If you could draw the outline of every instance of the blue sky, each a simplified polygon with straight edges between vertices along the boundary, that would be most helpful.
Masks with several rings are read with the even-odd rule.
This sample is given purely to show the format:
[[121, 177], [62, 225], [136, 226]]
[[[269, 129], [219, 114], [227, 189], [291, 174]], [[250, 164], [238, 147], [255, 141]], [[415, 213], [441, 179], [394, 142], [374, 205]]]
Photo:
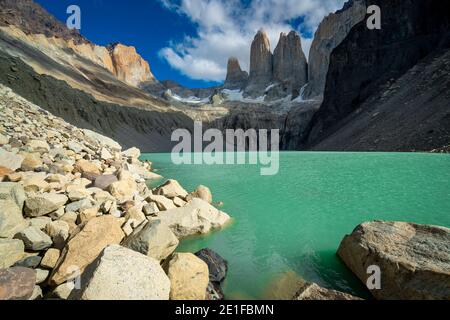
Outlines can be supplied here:
[[345, 0], [126, 0], [35, 0], [61, 21], [66, 21], [67, 17], [66, 10], [69, 5], [77, 4], [81, 9], [81, 33], [87, 38], [98, 45], [106, 45], [113, 42], [119, 42], [136, 47], [138, 51], [150, 64], [152, 71], [159, 80], [174, 80], [188, 87], [204, 87], [213, 85], [224, 80], [226, 69], [227, 57], [232, 56], [238, 57], [244, 70], [248, 70], [250, 44], [255, 33], [261, 28], [268, 32], [273, 50], [276, 45], [280, 32], [287, 32], [292, 29], [302, 34], [304, 52], [308, 53], [312, 41], [312, 37], [318, 25], [325, 15], [342, 7]]

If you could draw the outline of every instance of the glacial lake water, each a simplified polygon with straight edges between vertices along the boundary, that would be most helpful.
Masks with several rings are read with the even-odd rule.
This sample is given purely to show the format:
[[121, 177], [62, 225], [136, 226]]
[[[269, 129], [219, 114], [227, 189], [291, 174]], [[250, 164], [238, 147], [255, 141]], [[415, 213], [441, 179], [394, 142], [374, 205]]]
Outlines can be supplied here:
[[225, 229], [205, 236], [184, 240], [178, 248], [179, 252], [195, 252], [206, 247], [215, 250], [229, 262], [229, 274], [223, 286], [227, 299], [246, 299], [287, 298], [288, 286], [295, 286], [297, 276], [324, 286], [368, 297], [363, 285], [349, 272], [337, 256], [336, 252], [342, 239], [360, 223], [373, 220], [404, 221], [450, 227], [450, 156], [436, 154], [384, 153], [317, 153], [288, 152], [280, 154], [280, 172], [274, 176], [260, 176], [260, 167], [252, 165], [174, 165], [169, 154], [146, 154], [142, 158], [152, 161], [156, 170], [165, 177], [176, 179], [191, 192], [199, 183], [211, 188], [215, 201], [224, 201], [222, 209], [233, 217], [233, 223]]

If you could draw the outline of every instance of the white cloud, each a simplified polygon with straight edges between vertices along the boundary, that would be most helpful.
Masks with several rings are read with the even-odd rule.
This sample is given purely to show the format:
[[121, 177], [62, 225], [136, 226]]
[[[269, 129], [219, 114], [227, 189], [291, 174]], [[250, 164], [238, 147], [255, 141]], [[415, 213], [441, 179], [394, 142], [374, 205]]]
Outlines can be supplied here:
[[[342, 7], [346, 0], [251, 0], [246, 6], [239, 0], [159, 0], [166, 8], [189, 18], [197, 26], [197, 35], [193, 37], [186, 37], [183, 42], [172, 44], [160, 51], [160, 56], [166, 60], [171, 66], [192, 79], [214, 81], [223, 81], [226, 75], [226, 65], [229, 57], [234, 56], [238, 58], [243, 69], [249, 71], [250, 44], [257, 31], [262, 28], [269, 34], [272, 51], [278, 42], [280, 32], [288, 32], [293, 29], [306, 35], [313, 34], [324, 17]], [[304, 52], [308, 56], [312, 41], [311, 37], [302, 37], [302, 44]], [[298, 23], [301, 18], [302, 24]]]

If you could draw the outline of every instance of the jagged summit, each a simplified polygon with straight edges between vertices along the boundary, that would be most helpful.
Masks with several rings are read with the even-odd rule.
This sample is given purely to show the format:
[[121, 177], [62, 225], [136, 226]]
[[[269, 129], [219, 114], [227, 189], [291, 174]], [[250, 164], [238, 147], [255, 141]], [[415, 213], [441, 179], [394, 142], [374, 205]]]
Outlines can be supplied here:
[[236, 57], [230, 57], [227, 64], [227, 76], [224, 85], [225, 88], [230, 89], [239, 89], [245, 86], [247, 82], [249, 76], [247, 72], [242, 70], [239, 61]]

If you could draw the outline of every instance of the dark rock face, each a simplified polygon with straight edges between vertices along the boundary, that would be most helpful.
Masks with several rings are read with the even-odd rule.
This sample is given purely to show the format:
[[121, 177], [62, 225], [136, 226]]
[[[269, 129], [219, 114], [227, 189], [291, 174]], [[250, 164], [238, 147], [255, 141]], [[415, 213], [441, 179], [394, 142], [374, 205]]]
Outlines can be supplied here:
[[228, 269], [228, 264], [226, 260], [222, 258], [219, 254], [210, 249], [203, 249], [198, 252], [194, 254], [208, 265], [210, 282], [209, 282], [207, 290], [207, 300], [224, 300], [224, 295], [222, 291], [221, 284], [225, 279]]
[[333, 50], [343, 41], [355, 24], [359, 23], [366, 16], [366, 9], [365, 0], [351, 0], [345, 3], [344, 7], [340, 10], [327, 16], [320, 24], [315, 34], [313, 42], [311, 46], [309, 57], [309, 68], [308, 73], [309, 75], [308, 84], [303, 95], [307, 98], [313, 98], [322, 96], [325, 88], [326, 78], [330, 60], [330, 56]]
[[7, 269], [0, 269], [0, 300], [25, 300], [29, 299], [32, 295], [35, 286], [36, 278], [36, 272], [31, 269], [20, 267], [15, 267]]
[[248, 74], [247, 72], [242, 70], [240, 66], [240, 64], [237, 58], [233, 57], [232, 57], [228, 59], [227, 70], [227, 74], [224, 86], [224, 88], [229, 89], [240, 89], [244, 88], [248, 79]]
[[6, 26], [13, 25], [19, 28], [24, 32], [28, 34], [43, 34], [48, 37], [52, 37], [61, 38], [65, 40], [73, 40], [76, 44], [91, 43], [80, 35], [77, 30], [70, 30], [62, 23], [56, 19], [38, 4], [31, 0], [1, 0], [0, 17], [0, 26]]
[[[344, 119], [361, 108], [362, 103], [366, 101], [369, 97], [380, 92], [380, 87], [392, 79], [397, 79], [412, 67], [440, 46], [448, 47], [449, 39], [449, 19], [447, 3], [437, 0], [411, 0], [407, 1], [395, 0], [367, 0], [367, 6], [374, 4], [380, 6], [382, 13], [382, 30], [368, 30], [365, 19], [355, 26], [344, 41], [332, 52], [323, 103], [312, 122], [308, 143], [312, 146], [325, 139], [347, 124]], [[406, 137], [398, 135], [393, 138], [399, 141]], [[433, 108], [428, 104], [425, 108]], [[405, 113], [404, 117], [410, 116]]]
[[222, 258], [219, 254], [210, 249], [203, 249], [198, 252], [195, 255], [205, 262], [209, 266], [210, 280], [214, 282], [221, 282], [225, 279], [227, 272], [228, 268], [228, 264], [226, 260]]
[[291, 31], [288, 35], [281, 33], [279, 42], [274, 51], [273, 60], [273, 74], [275, 79], [280, 82], [288, 85], [293, 88], [299, 88], [305, 85], [308, 80], [308, 66], [307, 61], [302, 49], [300, 35], [294, 31]]

